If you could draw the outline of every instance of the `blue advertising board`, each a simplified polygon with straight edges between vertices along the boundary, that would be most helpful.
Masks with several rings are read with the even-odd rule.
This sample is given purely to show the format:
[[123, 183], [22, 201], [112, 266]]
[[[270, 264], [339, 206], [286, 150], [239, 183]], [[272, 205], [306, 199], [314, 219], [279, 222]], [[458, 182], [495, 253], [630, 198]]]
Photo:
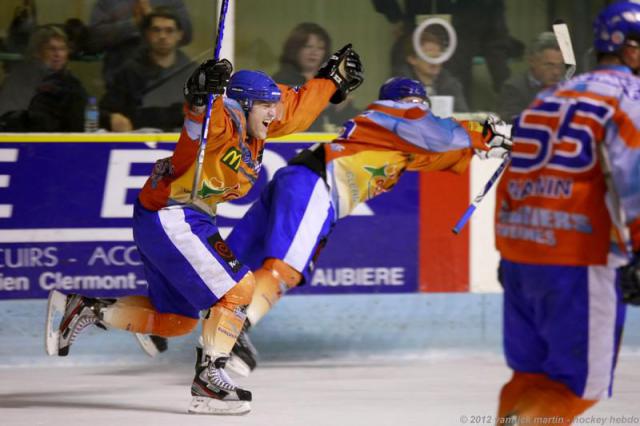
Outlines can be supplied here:
[[[146, 282], [132, 236], [131, 227], [132, 203], [156, 160], [170, 155], [176, 144], [169, 142], [128, 142], [120, 138], [64, 142], [59, 138], [52, 141], [22, 142], [18, 134], [13, 141], [5, 134], [0, 146], [0, 299], [46, 298], [51, 289], [108, 297], [146, 293]], [[338, 223], [321, 255], [311, 282], [294, 290], [299, 293], [417, 292], [418, 179], [416, 174], [406, 174], [393, 191], [360, 206], [353, 215]], [[245, 198], [220, 207], [217, 220], [224, 237], [257, 197], [270, 176], [300, 149], [308, 145], [300, 143], [270, 143], [265, 151], [263, 172], [258, 183]]]

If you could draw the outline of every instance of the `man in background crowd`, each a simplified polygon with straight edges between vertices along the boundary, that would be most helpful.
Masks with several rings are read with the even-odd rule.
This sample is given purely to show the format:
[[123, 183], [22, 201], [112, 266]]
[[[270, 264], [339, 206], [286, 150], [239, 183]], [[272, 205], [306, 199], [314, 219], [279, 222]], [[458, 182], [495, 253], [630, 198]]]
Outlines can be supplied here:
[[144, 17], [142, 27], [146, 46], [117, 73], [114, 81], [107, 86], [107, 91], [100, 104], [102, 115], [101, 126], [117, 132], [128, 131], [140, 128], [154, 128], [171, 131], [181, 128], [183, 120], [182, 105], [182, 86], [192, 70], [192, 63], [184, 53], [177, 48], [184, 35], [180, 22], [170, 9], [159, 8]]
[[142, 44], [143, 36], [140, 30], [144, 18], [156, 8], [161, 7], [171, 9], [178, 18], [183, 34], [180, 45], [186, 45], [192, 40], [192, 29], [191, 20], [183, 0], [97, 0], [91, 12], [89, 27], [90, 40], [87, 46], [90, 53], [99, 53], [104, 52], [103, 67], [103, 77], [107, 85], [111, 83], [115, 75]]
[[498, 110], [501, 117], [510, 122], [531, 103], [539, 91], [556, 84], [562, 80], [565, 70], [561, 52], [554, 33], [550, 32], [542, 32], [533, 42], [530, 47], [528, 57], [528, 68], [526, 72], [513, 76], [503, 85], [498, 102]]

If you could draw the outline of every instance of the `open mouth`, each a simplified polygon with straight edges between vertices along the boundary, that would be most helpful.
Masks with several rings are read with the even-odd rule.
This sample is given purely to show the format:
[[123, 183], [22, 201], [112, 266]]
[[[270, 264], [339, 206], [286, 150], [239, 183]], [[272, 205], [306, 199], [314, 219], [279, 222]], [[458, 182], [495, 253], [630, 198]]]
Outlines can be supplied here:
[[268, 127], [273, 120], [274, 119], [266, 119], [262, 121], [262, 125], [266, 128], [264, 129], [268, 128]]

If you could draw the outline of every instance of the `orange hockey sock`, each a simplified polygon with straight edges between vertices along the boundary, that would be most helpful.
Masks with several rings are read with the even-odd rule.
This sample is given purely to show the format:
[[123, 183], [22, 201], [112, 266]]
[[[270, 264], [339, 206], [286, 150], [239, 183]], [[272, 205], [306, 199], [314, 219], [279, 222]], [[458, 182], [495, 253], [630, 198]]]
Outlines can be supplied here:
[[116, 303], [105, 308], [102, 312], [102, 319], [108, 326], [136, 333], [151, 334], [166, 337], [172, 337], [186, 334], [193, 330], [198, 323], [198, 319], [171, 313], [161, 313], [157, 312], [147, 297], [141, 296], [130, 296], [119, 298]]
[[497, 424], [508, 424], [509, 420], [505, 419], [511, 416], [518, 416], [518, 425], [539, 424], [570, 425], [575, 417], [579, 415], [595, 404], [598, 400], [588, 400], [580, 398], [568, 388], [565, 384], [549, 379], [546, 375], [515, 372], [513, 378], [503, 387], [500, 397], [499, 417]]
[[249, 272], [211, 308], [203, 322], [202, 335], [204, 353], [212, 357], [229, 354], [243, 328], [246, 315], [244, 309], [251, 300], [251, 297], [255, 288], [255, 281], [252, 273]]
[[250, 304], [247, 309], [247, 317], [251, 325], [255, 325], [259, 322], [290, 288], [295, 287], [302, 279], [302, 274], [281, 260], [273, 258], [269, 258], [264, 263], [262, 267], [254, 272], [256, 283], [256, 288]]

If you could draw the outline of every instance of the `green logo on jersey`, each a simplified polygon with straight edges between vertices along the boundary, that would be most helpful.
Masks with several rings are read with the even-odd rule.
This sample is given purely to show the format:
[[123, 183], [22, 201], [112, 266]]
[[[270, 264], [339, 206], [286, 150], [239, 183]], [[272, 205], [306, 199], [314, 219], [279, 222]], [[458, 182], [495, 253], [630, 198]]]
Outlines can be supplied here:
[[220, 161], [234, 171], [238, 171], [242, 159], [242, 155], [240, 151], [234, 147], [230, 147], [222, 157]]
[[221, 188], [215, 188], [208, 185], [206, 181], [204, 181], [202, 187], [198, 193], [198, 195], [202, 198], [206, 198], [210, 196], [218, 196], [224, 194], [225, 188], [219, 189]]
[[198, 196], [204, 199], [213, 196], [219, 197], [223, 200], [235, 199], [240, 197], [240, 184], [238, 183], [232, 186], [224, 186], [223, 182], [214, 177], [203, 180], [201, 189], [198, 192]]
[[364, 166], [364, 169], [369, 173], [370, 173], [372, 178], [381, 177], [387, 177], [387, 175], [386, 171], [387, 165], [386, 164], [383, 166], [378, 168], [370, 166]]

